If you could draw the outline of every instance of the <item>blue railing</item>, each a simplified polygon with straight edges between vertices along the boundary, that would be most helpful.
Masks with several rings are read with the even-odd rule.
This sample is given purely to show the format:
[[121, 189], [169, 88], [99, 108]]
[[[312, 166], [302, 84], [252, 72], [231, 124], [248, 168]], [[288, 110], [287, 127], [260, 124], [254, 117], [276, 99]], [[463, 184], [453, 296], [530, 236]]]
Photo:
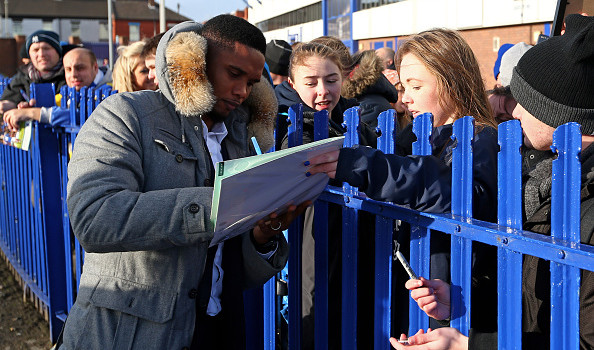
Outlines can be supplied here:
[[[71, 122], [69, 126], [52, 128], [45, 124], [32, 123], [32, 137], [29, 152], [5, 145], [0, 145], [0, 155], [2, 190], [0, 201], [0, 248], [2, 253], [16, 271], [31, 296], [49, 321], [51, 341], [55, 341], [60, 331], [67, 314], [75, 299], [76, 290], [82, 269], [83, 251], [71, 232], [66, 204], [67, 165], [72, 144], [81, 124], [101, 100], [111, 93], [109, 86], [95, 90], [83, 88], [79, 94], [72, 88], [63, 88], [61, 92], [63, 96], [61, 106], [70, 110]], [[35, 98], [39, 107], [50, 107], [55, 105], [54, 88], [52, 84], [31, 84], [31, 98]], [[87, 96], [79, 105], [78, 100], [80, 95]]]
[[[394, 219], [411, 224], [410, 263], [419, 276], [429, 276], [429, 254], [431, 230], [447, 233], [452, 236], [452, 284], [461, 291], [452, 300], [452, 325], [467, 335], [470, 323], [471, 242], [481, 242], [497, 247], [499, 349], [521, 349], [521, 309], [522, 254], [528, 254], [551, 261], [551, 330], [551, 349], [579, 349], [579, 269], [594, 270], [594, 247], [579, 244], [580, 142], [579, 126], [572, 123], [559, 127], [555, 134], [554, 147], [560, 156], [554, 163], [552, 237], [521, 230], [521, 128], [517, 121], [506, 122], [499, 127], [498, 188], [498, 223], [481, 222], [472, 218], [472, 141], [475, 124], [470, 116], [455, 121], [453, 135], [457, 142], [453, 157], [452, 214], [424, 213], [388, 203], [371, 200], [346, 183], [342, 188], [329, 186], [315, 204], [315, 218], [327, 217], [329, 203], [342, 205], [342, 320], [330, 319], [328, 312], [328, 220], [315, 220], [316, 258], [315, 348], [327, 348], [329, 322], [342, 322], [342, 349], [357, 349], [357, 277], [358, 217], [363, 211], [375, 215], [375, 249], [374, 310], [374, 345], [374, 349], [389, 349], [391, 309], [399, 309], [402, 305], [391, 305], [392, 251]], [[66, 315], [74, 302], [85, 255], [71, 231], [65, 202], [67, 178], [66, 168], [72, 147], [80, 127], [101, 100], [113, 92], [108, 89], [71, 91], [63, 90], [62, 106], [69, 106], [71, 113], [70, 125], [54, 128], [35, 124], [33, 142], [29, 152], [2, 145], [0, 149], [2, 192], [0, 199], [0, 249], [30, 290], [48, 311], [52, 341], [56, 339]], [[275, 349], [277, 323], [275, 281], [271, 280], [264, 286], [263, 323], [258, 329], [263, 335], [265, 349]], [[301, 282], [299, 278], [289, 280], [289, 349], [301, 349]], [[430, 154], [432, 121], [429, 115], [416, 117], [413, 128], [418, 140], [413, 146], [413, 154]], [[290, 251], [289, 276], [301, 276], [301, 223], [295, 223], [289, 230]], [[387, 153], [394, 153], [394, 111], [380, 114], [378, 148]], [[302, 143], [302, 108], [289, 109], [289, 146]], [[345, 112], [346, 138], [345, 147], [357, 143], [358, 108]], [[428, 318], [411, 299], [409, 318], [410, 331], [428, 327]], [[328, 134], [327, 112], [315, 113], [314, 139], [326, 138]], [[53, 91], [46, 86], [33, 86], [32, 91], [40, 102], [48, 95], [47, 106], [53, 101]], [[250, 348], [262, 349], [262, 338], [256, 336]]]
[[[518, 121], [509, 121], [499, 126], [498, 189], [498, 215], [497, 224], [472, 219], [472, 140], [474, 133], [473, 117], [466, 117], [454, 122], [453, 138], [458, 142], [453, 154], [452, 175], [452, 214], [434, 214], [419, 212], [388, 203], [371, 200], [346, 184], [342, 188], [328, 187], [315, 204], [315, 216], [327, 216], [327, 202], [343, 206], [342, 291], [342, 349], [357, 349], [357, 253], [357, 217], [361, 211], [376, 214], [375, 250], [374, 349], [390, 349], [387, 339], [390, 335], [390, 309], [401, 306], [391, 305], [392, 247], [393, 221], [398, 220], [411, 224], [410, 254], [412, 267], [421, 276], [429, 276], [430, 229], [452, 235], [451, 256], [452, 285], [461, 293], [453, 295], [451, 325], [467, 335], [470, 327], [470, 300], [472, 241], [481, 242], [498, 248], [498, 343], [500, 349], [521, 349], [522, 329], [521, 302], [522, 254], [528, 254], [551, 261], [551, 328], [551, 349], [579, 349], [579, 269], [594, 270], [594, 247], [580, 244], [580, 166], [581, 136], [578, 124], [570, 123], [559, 127], [555, 133], [553, 147], [560, 156], [553, 163], [553, 218], [552, 237], [522, 230], [521, 155], [522, 132]], [[328, 223], [316, 221], [315, 233], [316, 241], [316, 327], [315, 340], [317, 348], [326, 348], [328, 343], [327, 280], [320, 276], [328, 276]], [[429, 114], [415, 118], [413, 129], [418, 140], [413, 146], [413, 153], [419, 155], [431, 154], [430, 140], [432, 121]], [[378, 148], [385, 153], [394, 153], [394, 119], [393, 110], [380, 114]], [[291, 247], [289, 276], [300, 276], [301, 232], [291, 227], [289, 234]], [[409, 320], [409, 333], [428, 328], [428, 318], [411, 298]], [[289, 146], [298, 145], [301, 139], [300, 108], [289, 109]], [[300, 348], [301, 338], [300, 312], [290, 313], [289, 328], [289, 348]], [[351, 109], [344, 114], [348, 131], [345, 146], [356, 144], [357, 109]], [[301, 283], [291, 278], [289, 290], [289, 310], [301, 310]], [[323, 112], [316, 113], [315, 128], [327, 124]], [[269, 338], [267, 349], [274, 349], [274, 340]]]

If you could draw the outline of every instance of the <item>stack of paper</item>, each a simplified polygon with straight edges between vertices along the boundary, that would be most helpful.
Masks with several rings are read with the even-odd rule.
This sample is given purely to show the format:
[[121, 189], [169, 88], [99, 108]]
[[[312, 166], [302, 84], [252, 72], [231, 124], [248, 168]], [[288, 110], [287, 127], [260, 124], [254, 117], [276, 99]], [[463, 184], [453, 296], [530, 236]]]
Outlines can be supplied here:
[[307, 177], [304, 162], [317, 155], [341, 148], [345, 137], [336, 137], [266, 154], [221, 162], [217, 163], [211, 214], [211, 221], [215, 226], [215, 235], [210, 246], [252, 229], [258, 221], [274, 212], [282, 214], [288, 206], [293, 204], [297, 205], [308, 200], [315, 200], [325, 188], [329, 179], [326, 174], [317, 174]]

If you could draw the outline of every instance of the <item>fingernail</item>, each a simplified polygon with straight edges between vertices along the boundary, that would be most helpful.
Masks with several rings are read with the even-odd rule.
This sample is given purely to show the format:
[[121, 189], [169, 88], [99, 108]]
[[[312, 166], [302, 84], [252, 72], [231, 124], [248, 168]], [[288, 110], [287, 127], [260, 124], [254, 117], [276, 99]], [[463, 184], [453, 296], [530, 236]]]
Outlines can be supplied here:
[[311, 175], [311, 173], [309, 172], [307, 172], [305, 173], [306, 177], [310, 177]]
[[305, 161], [304, 164], [304, 166], [309, 166], [310, 164], [310, 162], [309, 161]]

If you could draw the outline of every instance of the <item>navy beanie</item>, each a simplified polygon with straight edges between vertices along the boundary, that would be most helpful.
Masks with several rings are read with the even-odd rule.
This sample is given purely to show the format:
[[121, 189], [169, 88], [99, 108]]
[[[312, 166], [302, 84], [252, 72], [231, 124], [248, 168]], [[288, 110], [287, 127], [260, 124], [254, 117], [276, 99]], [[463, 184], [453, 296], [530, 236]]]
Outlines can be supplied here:
[[52, 31], [42, 30], [38, 30], [33, 33], [27, 37], [26, 44], [26, 50], [28, 55], [30, 47], [34, 43], [45, 42], [52, 46], [56, 50], [61, 57], [62, 53], [62, 49], [60, 43], [59, 35]]
[[566, 30], [564, 35], [552, 37], [528, 50], [519, 61], [513, 72], [510, 86], [513, 95], [520, 105], [536, 118], [546, 124], [554, 128], [569, 122], [576, 122], [581, 124], [581, 134], [594, 135], [594, 18], [574, 14], [566, 17]]

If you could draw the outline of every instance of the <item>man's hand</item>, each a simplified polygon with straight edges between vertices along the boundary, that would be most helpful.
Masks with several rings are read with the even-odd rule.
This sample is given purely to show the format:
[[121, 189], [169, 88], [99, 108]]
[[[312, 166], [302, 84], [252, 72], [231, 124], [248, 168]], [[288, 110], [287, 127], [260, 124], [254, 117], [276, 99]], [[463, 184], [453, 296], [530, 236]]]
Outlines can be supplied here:
[[31, 98], [29, 102], [23, 101], [18, 103], [17, 108], [21, 109], [23, 108], [27, 108], [34, 107], [36, 103], [36, 100]]
[[17, 107], [17, 106], [14, 102], [6, 100], [2, 100], [1, 102], [0, 100], [0, 114], [3, 114], [8, 111]]
[[427, 280], [422, 277], [419, 280], [411, 279], [405, 283], [405, 287], [411, 291], [411, 296], [417, 303], [420, 308], [429, 316], [438, 320], [443, 320], [450, 317], [450, 285], [438, 279], [432, 280]]
[[421, 329], [415, 335], [408, 338], [408, 345], [399, 343], [395, 338], [390, 338], [390, 342], [394, 349], [401, 350], [468, 350], [468, 338], [460, 333], [457, 329], [448, 327], [434, 330], [428, 329], [427, 334]]
[[309, 167], [307, 173], [311, 175], [318, 173], [326, 173], [330, 178], [334, 179], [336, 174], [337, 163], [339, 155], [339, 149], [334, 151], [328, 152], [317, 156], [308, 160], [305, 165]]
[[24, 108], [22, 109], [12, 109], [4, 113], [4, 120], [8, 125], [10, 129], [14, 130], [18, 130], [20, 121], [36, 120], [39, 121], [40, 119], [40, 108]]
[[290, 205], [285, 213], [281, 215], [272, 212], [269, 216], [258, 221], [257, 226], [254, 227], [253, 232], [254, 240], [259, 244], [264, 244], [270, 241], [272, 238], [288, 228], [292, 221], [302, 214], [305, 209], [313, 203], [310, 201], [306, 201], [297, 206], [295, 205]]

